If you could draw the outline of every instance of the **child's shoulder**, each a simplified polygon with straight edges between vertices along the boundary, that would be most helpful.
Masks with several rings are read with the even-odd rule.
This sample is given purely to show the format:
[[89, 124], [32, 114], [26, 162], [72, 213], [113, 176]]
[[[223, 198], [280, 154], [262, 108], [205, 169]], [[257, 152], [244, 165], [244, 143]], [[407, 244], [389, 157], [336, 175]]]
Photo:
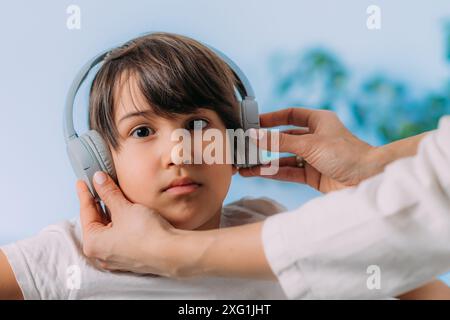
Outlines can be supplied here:
[[79, 218], [72, 218], [74, 219], [63, 220], [54, 224], [49, 225], [44, 228], [37, 234], [38, 236], [43, 235], [50, 235], [66, 237], [76, 241], [80, 240], [81, 236], [81, 231]]
[[33, 255], [40, 255], [39, 252], [43, 252], [47, 255], [53, 254], [58, 255], [62, 252], [68, 253], [69, 252], [78, 252], [81, 245], [81, 229], [79, 219], [74, 218], [70, 220], [65, 220], [46, 226], [33, 236], [19, 240], [11, 244], [14, 248], [20, 248], [23, 252], [27, 252]]
[[81, 266], [86, 264], [79, 261], [82, 260], [80, 247], [81, 235], [79, 224], [76, 218], [72, 220], [67, 220], [47, 226], [35, 235], [1, 247], [1, 249], [7, 258], [10, 265], [22, 290], [25, 299], [66, 299], [68, 292], [64, 285], [67, 276], [67, 272], [72, 265]]
[[221, 226], [223, 227], [251, 223], [263, 220], [271, 215], [287, 211], [287, 208], [278, 202], [267, 197], [259, 197], [257, 198], [248, 196], [232, 202], [224, 206], [222, 212], [222, 217]]

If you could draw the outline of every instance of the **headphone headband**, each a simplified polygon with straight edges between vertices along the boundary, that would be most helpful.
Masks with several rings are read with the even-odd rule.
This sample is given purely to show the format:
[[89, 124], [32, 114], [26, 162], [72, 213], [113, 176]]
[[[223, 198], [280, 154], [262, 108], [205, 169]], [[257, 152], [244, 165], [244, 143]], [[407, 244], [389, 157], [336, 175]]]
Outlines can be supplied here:
[[[79, 71], [75, 77], [70, 87], [67, 95], [64, 113], [63, 128], [64, 136], [66, 143], [74, 138], [78, 137], [77, 131], [75, 131], [73, 119], [74, 102], [79, 89], [93, 68], [104, 60], [107, 55], [118, 47], [113, 47], [115, 48], [108, 49], [97, 55], [86, 63]], [[222, 52], [209, 45], [201, 43], [216, 54], [229, 66], [243, 86], [244, 92], [239, 88], [237, 89], [243, 100], [255, 100], [255, 95], [252, 87], [248, 79], [243, 72], [237, 65], [237, 64]], [[143, 36], [142, 35], [129, 41], [127, 43]], [[143, 35], [150, 35], [151, 33], [147, 33]]]

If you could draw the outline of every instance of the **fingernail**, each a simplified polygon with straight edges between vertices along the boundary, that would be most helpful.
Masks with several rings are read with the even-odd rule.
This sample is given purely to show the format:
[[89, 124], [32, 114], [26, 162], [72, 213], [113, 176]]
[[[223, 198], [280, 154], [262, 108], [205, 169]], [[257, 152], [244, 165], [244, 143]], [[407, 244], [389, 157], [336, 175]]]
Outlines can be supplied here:
[[97, 171], [96, 173], [95, 171], [94, 178], [93, 176], [95, 182], [100, 185], [101, 185], [105, 182], [107, 178], [105, 173], [101, 171]]

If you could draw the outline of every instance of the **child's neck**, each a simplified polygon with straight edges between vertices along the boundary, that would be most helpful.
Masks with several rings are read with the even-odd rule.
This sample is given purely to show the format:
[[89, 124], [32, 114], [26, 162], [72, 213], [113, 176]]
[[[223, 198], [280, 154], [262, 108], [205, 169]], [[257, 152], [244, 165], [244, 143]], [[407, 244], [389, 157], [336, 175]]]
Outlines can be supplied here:
[[220, 224], [222, 213], [222, 207], [220, 207], [220, 208], [212, 217], [212, 218], [199, 227], [194, 230], [207, 230], [216, 229], [220, 228]]

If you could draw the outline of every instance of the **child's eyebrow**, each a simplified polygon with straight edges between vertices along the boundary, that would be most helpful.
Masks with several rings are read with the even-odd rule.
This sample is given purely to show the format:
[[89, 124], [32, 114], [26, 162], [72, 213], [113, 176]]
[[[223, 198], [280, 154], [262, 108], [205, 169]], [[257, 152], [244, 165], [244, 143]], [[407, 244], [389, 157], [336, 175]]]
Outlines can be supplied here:
[[[147, 117], [152, 118], [154, 114], [152, 110], [146, 110], [144, 111], [138, 111], [126, 114], [126, 115], [121, 118], [118, 122], [119, 126], [123, 120], [134, 117]], [[196, 110], [194, 110], [191, 114], [191, 115], [198, 116], [205, 115], [206, 113], [204, 110], [200, 109]]]
[[126, 114], [126, 115], [119, 120], [118, 124], [119, 124], [124, 120], [133, 117], [140, 117], [144, 116], [149, 117], [152, 113], [152, 111], [148, 110], [144, 111], [139, 111]]

